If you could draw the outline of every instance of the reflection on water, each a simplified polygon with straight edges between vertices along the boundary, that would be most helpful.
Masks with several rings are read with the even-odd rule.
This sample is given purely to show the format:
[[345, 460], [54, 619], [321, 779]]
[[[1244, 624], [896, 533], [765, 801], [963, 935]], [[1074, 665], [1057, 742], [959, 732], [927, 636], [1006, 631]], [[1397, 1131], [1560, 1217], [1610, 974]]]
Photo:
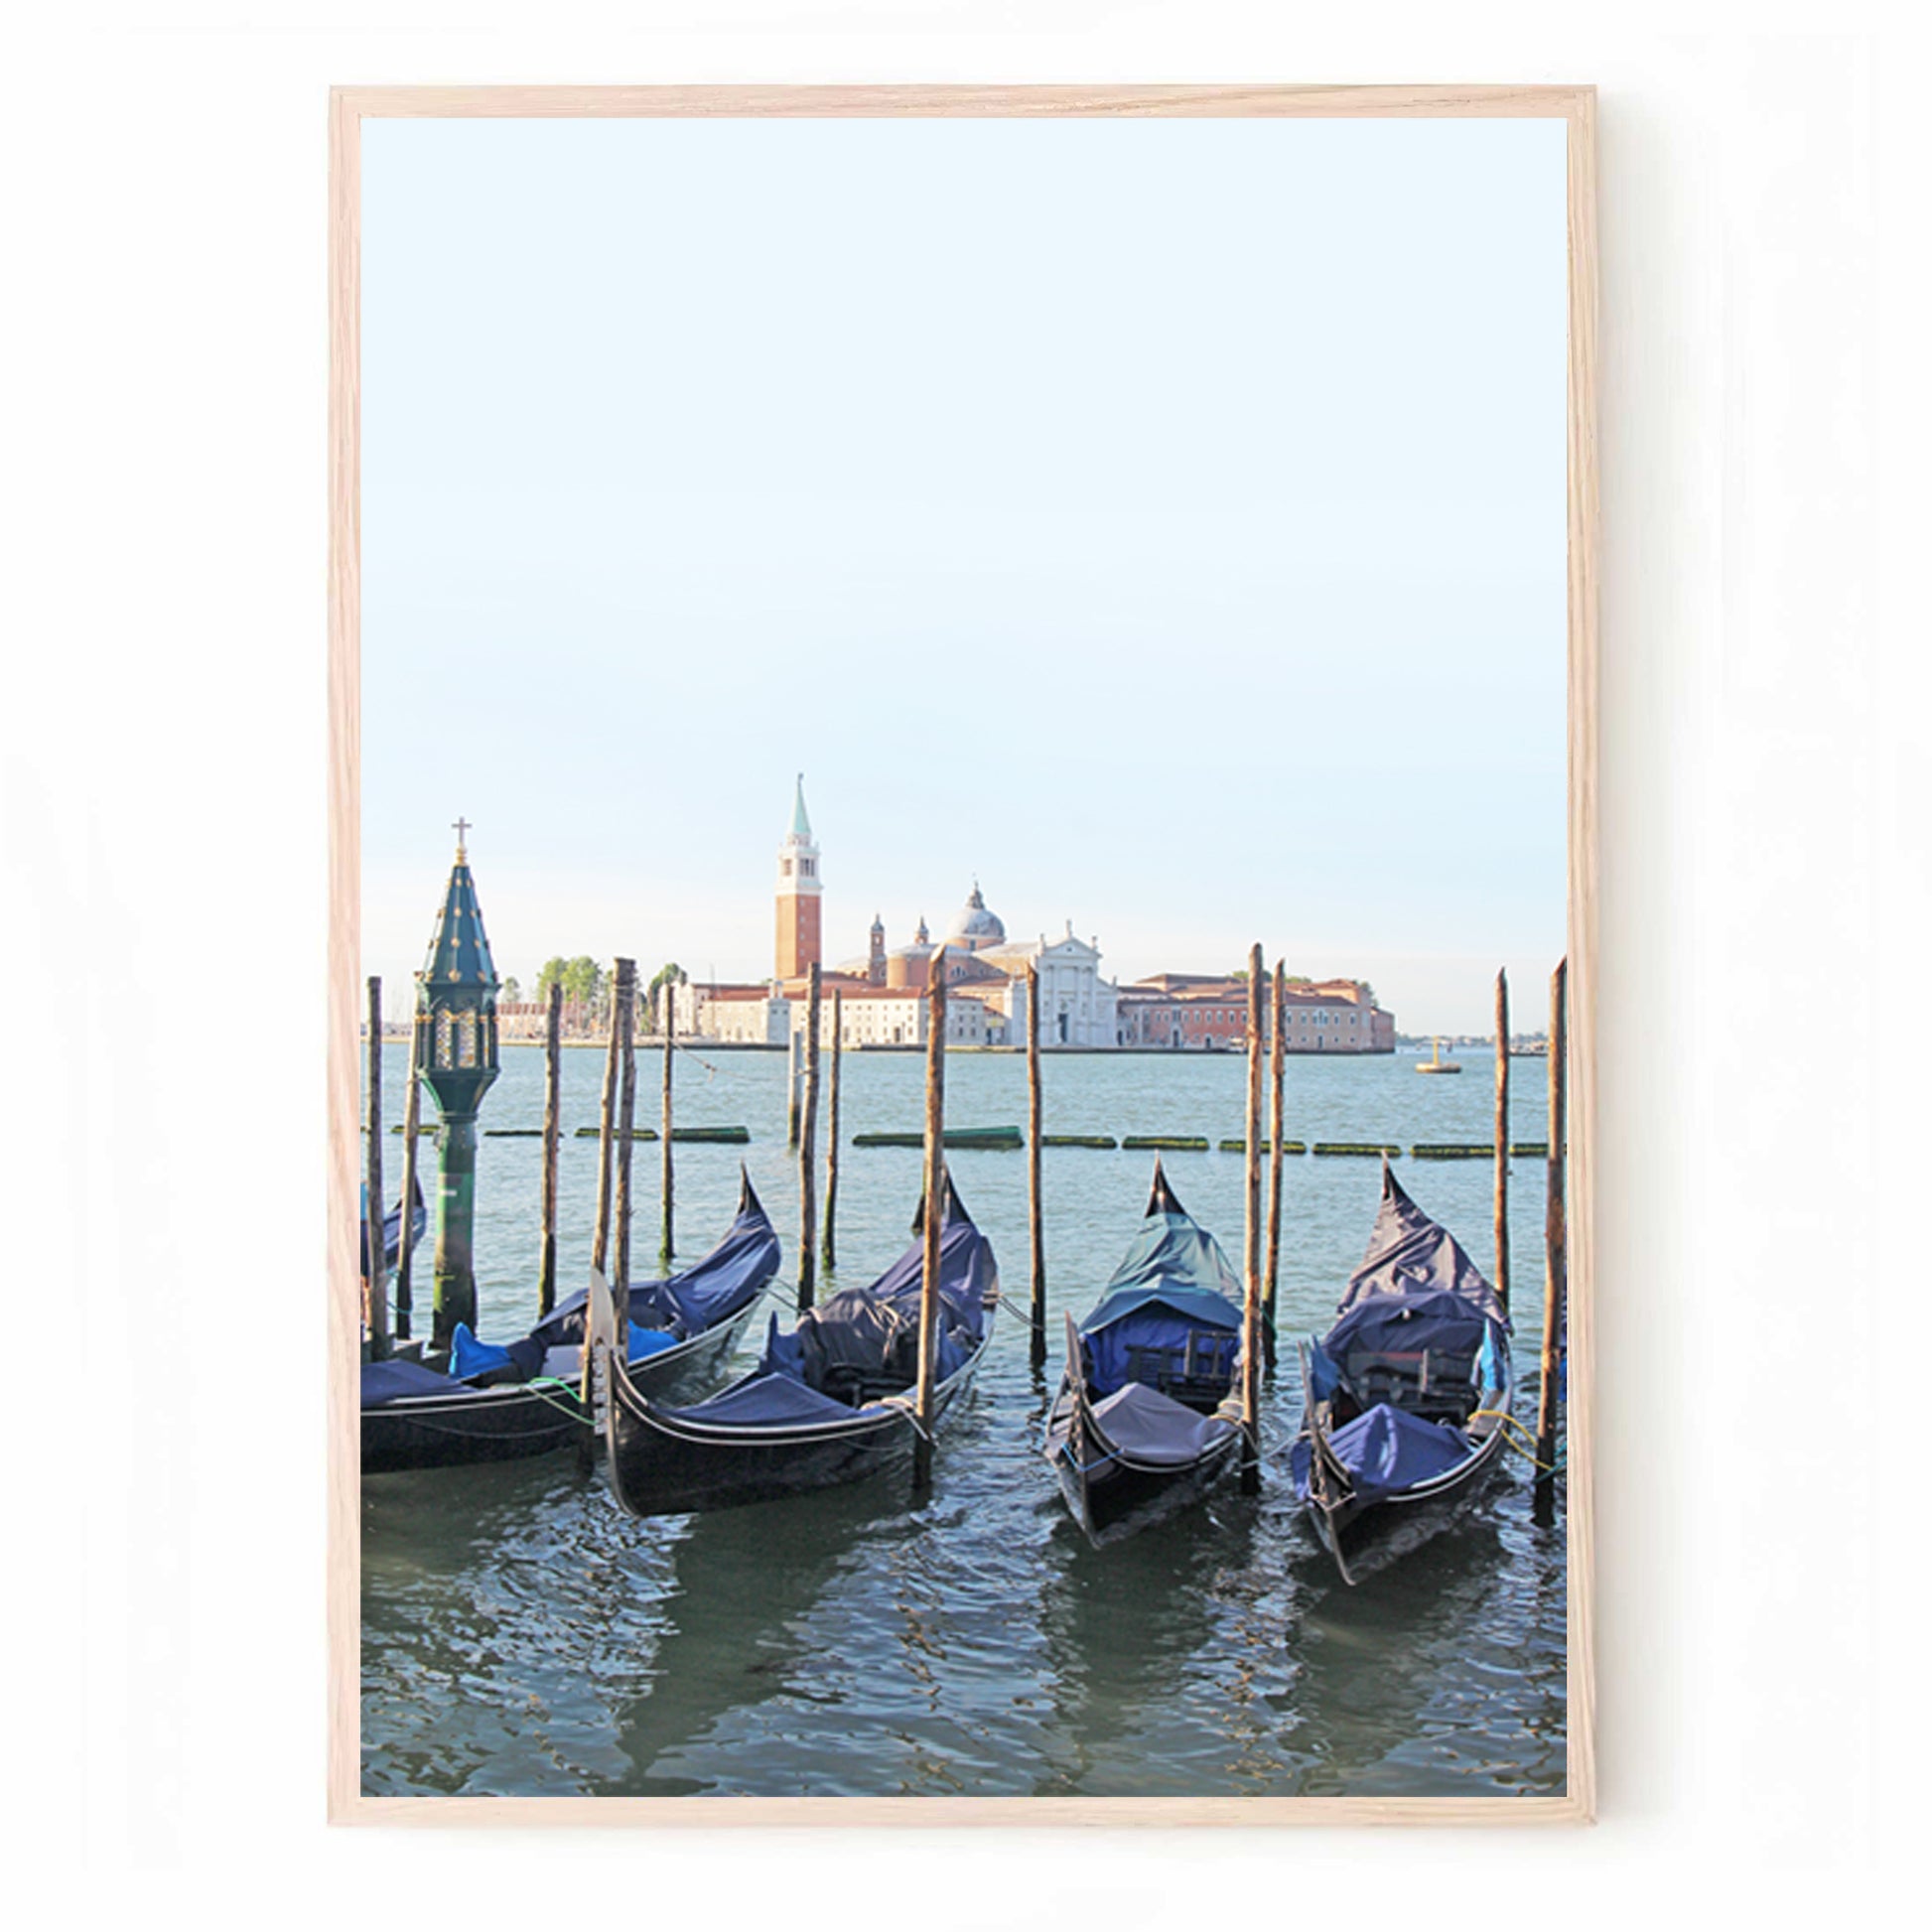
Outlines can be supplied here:
[[[914, 1508], [902, 1474], [784, 1503], [702, 1516], [633, 1522], [565, 1454], [529, 1464], [374, 1478], [363, 1489], [363, 1761], [369, 1791], [1001, 1795], [1469, 1794], [1562, 1791], [1564, 1775], [1564, 1532], [1533, 1527], [1523, 1463], [1513, 1459], [1454, 1529], [1352, 1589], [1341, 1585], [1290, 1503], [1281, 1454], [1300, 1411], [1292, 1348], [1269, 1395], [1267, 1485], [1254, 1499], [1228, 1481], [1198, 1510], [1097, 1553], [1074, 1531], [1037, 1449], [1046, 1386], [1027, 1364], [1025, 1160], [985, 1152], [955, 1157], [959, 1188], [1005, 1262], [1008, 1304], [976, 1391], [951, 1417], [929, 1499]], [[679, 1148], [680, 1244], [688, 1260], [729, 1222], [742, 1151], [790, 1250], [794, 1195], [782, 1144], [783, 1056], [713, 1054], [714, 1076], [687, 1062], [679, 1092], [686, 1120], [750, 1125], [752, 1149]], [[1419, 1080], [1407, 1060], [1292, 1061], [1290, 1132], [1306, 1140], [1485, 1140], [1486, 1061], [1466, 1048], [1463, 1080]], [[1046, 1131], [1239, 1133], [1243, 1096], [1237, 1056], [1049, 1060]], [[1051, 1329], [1095, 1300], [1145, 1203], [1147, 1156], [1046, 1151]], [[1321, 1328], [1374, 1216], [1374, 1163], [1290, 1160], [1283, 1268], [1285, 1336]], [[478, 1241], [484, 1333], [526, 1327], [533, 1302], [539, 1144], [509, 1138], [483, 1143]], [[866, 1280], [902, 1248], [917, 1186], [916, 1151], [849, 1151], [840, 1179], [842, 1280]], [[846, 1131], [917, 1126], [920, 1067], [914, 1055], [849, 1055], [845, 1066]], [[1404, 1164], [1411, 1190], [1486, 1259], [1490, 1219], [1487, 1164]], [[948, 1065], [949, 1115], [967, 1126], [1024, 1119], [1024, 1066], [1013, 1056], [959, 1055]], [[1238, 1248], [1242, 1162], [1211, 1154], [1168, 1158], [1189, 1210]], [[1516, 1294], [1519, 1361], [1534, 1362], [1540, 1306], [1541, 1169], [1517, 1166], [1511, 1248], [1532, 1263]], [[565, 1282], [586, 1268], [595, 1183], [593, 1144], [564, 1143]], [[540, 1118], [541, 1056], [510, 1051], [484, 1125], [531, 1126]], [[566, 1127], [596, 1119], [598, 1056], [566, 1055]], [[1541, 1081], [1518, 1080], [1517, 1137], [1541, 1137]], [[639, 1163], [639, 1215], [654, 1229], [656, 1165]]]

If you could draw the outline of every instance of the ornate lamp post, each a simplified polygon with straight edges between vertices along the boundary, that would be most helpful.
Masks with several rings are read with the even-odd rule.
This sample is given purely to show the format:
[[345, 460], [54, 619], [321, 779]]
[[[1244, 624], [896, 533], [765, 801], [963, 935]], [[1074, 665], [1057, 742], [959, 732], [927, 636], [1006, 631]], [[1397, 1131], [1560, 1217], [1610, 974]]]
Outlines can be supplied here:
[[463, 841], [470, 823], [460, 817], [455, 860], [418, 988], [416, 1056], [441, 1111], [439, 1186], [436, 1211], [432, 1349], [447, 1348], [458, 1321], [476, 1326], [477, 1309], [473, 1249], [478, 1113], [483, 1097], [499, 1072], [495, 1006], [498, 984]]

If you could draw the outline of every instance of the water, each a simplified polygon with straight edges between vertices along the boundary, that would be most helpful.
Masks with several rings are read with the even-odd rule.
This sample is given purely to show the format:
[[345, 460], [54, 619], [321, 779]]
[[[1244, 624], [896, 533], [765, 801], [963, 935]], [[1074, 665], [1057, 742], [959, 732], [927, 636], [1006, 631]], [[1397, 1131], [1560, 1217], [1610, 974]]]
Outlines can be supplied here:
[[[1532, 1527], [1526, 1464], [1517, 1457], [1460, 1525], [1355, 1589], [1342, 1586], [1291, 1505], [1283, 1460], [1300, 1409], [1290, 1347], [1266, 1404], [1267, 1481], [1258, 1499], [1226, 1482], [1204, 1507], [1098, 1553], [1074, 1530], [1036, 1448], [1049, 1388], [1027, 1363], [1026, 1156], [958, 1151], [950, 1159], [962, 1197], [996, 1246], [1008, 1299], [973, 1395], [950, 1416], [928, 1501], [914, 1509], [902, 1477], [710, 1516], [631, 1521], [566, 1454], [520, 1465], [373, 1478], [362, 1487], [362, 1782], [369, 1793], [888, 1795], [1554, 1794], [1565, 1788], [1564, 1530]], [[677, 1148], [679, 1260], [702, 1253], [731, 1220], [743, 1157], [792, 1258], [797, 1195], [784, 1141], [784, 1055], [715, 1052], [678, 1061], [679, 1122], [748, 1125], [753, 1146]], [[1414, 1056], [1290, 1060], [1289, 1135], [1307, 1141], [1488, 1141], [1493, 1067], [1481, 1049], [1461, 1049], [1463, 1076], [1419, 1078]], [[1239, 1055], [1048, 1057], [1045, 1132], [1241, 1134], [1246, 1089]], [[1145, 1209], [1151, 1155], [1044, 1151], [1050, 1335], [1091, 1305]], [[1284, 1228], [1282, 1335], [1320, 1331], [1365, 1244], [1378, 1193], [1374, 1161], [1289, 1157]], [[479, 1159], [480, 1331], [507, 1337], [533, 1318], [541, 1142], [485, 1138]], [[916, 1151], [842, 1150], [838, 1281], [867, 1282], [905, 1246], [921, 1169]], [[567, 1134], [597, 1119], [602, 1054], [575, 1048], [564, 1057], [563, 1284], [586, 1279], [595, 1195], [595, 1144]], [[844, 1130], [917, 1129], [923, 1062], [914, 1054], [846, 1054]], [[1491, 1166], [1403, 1160], [1397, 1169], [1420, 1202], [1490, 1263]], [[1518, 1369], [1528, 1390], [1541, 1310], [1542, 1163], [1518, 1161], [1511, 1190]], [[1025, 1061], [1015, 1054], [951, 1054], [947, 1118], [960, 1126], [1025, 1122]], [[1243, 1158], [1214, 1153], [1165, 1156], [1178, 1197], [1239, 1259]], [[542, 1053], [508, 1048], [483, 1126], [540, 1125]], [[647, 1267], [657, 1245], [659, 1148], [637, 1146], [635, 1251]], [[1544, 1139], [1544, 1066], [1516, 1062], [1512, 1138]], [[639, 1056], [639, 1120], [656, 1120], [658, 1055]], [[386, 1120], [401, 1119], [402, 1050], [385, 1054]], [[387, 1185], [393, 1198], [401, 1140], [385, 1135]]]

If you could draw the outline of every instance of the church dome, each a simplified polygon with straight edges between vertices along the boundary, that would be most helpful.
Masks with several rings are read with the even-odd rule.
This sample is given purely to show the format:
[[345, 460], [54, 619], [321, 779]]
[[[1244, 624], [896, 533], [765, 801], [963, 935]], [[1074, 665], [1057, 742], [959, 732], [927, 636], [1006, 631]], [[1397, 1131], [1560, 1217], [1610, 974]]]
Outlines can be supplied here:
[[1004, 943], [1007, 935], [1003, 922], [986, 905], [976, 881], [971, 897], [956, 918], [948, 936], [948, 942], [962, 945], [970, 951]]

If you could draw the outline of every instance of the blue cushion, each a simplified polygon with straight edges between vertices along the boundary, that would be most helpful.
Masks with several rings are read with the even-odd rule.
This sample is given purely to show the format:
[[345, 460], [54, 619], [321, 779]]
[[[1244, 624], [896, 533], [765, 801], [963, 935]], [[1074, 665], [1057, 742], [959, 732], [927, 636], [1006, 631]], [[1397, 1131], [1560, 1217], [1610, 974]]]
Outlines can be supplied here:
[[677, 1336], [666, 1330], [643, 1328], [633, 1325], [628, 1328], [628, 1359], [633, 1362], [676, 1345]]
[[508, 1348], [482, 1342], [466, 1323], [458, 1322], [454, 1329], [451, 1342], [450, 1375], [457, 1380], [466, 1380], [488, 1371], [510, 1365], [513, 1359]]

